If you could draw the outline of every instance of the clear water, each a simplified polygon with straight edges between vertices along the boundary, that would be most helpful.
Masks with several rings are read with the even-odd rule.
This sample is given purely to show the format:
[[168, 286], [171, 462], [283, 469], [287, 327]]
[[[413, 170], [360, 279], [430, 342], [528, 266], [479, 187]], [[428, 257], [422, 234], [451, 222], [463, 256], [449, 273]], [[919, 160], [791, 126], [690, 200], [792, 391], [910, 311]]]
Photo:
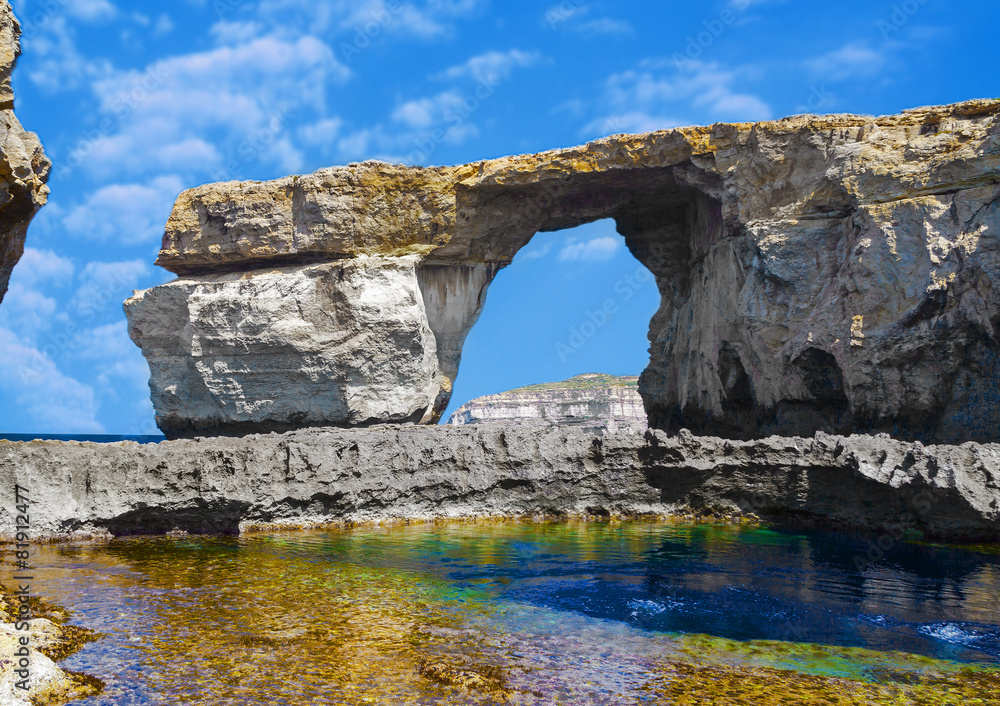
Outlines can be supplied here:
[[711, 702], [778, 703], [784, 698], [850, 703], [971, 703], [1000, 689], [1000, 551], [996, 546], [952, 547], [899, 543], [872, 564], [866, 539], [743, 527], [578, 523], [420, 526], [219, 538], [134, 538], [105, 544], [40, 546], [35, 589], [74, 612], [73, 621], [106, 633], [64, 663], [106, 681], [105, 692], [80, 704], [633, 703]]

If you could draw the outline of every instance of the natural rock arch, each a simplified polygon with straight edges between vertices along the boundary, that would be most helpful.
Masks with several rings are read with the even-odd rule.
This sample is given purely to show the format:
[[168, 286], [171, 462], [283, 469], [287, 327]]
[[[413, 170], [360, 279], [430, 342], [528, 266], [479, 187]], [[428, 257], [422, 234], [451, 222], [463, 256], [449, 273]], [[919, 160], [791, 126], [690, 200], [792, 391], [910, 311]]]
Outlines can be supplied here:
[[630, 250], [656, 277], [662, 304], [650, 324], [651, 360], [639, 383], [651, 425], [747, 437], [768, 433], [887, 431], [903, 436], [951, 441], [1000, 437], [995, 281], [1000, 277], [997, 236], [1000, 225], [1000, 101], [976, 101], [875, 119], [863, 116], [804, 116], [767, 123], [718, 125], [608, 138], [582, 147], [443, 168], [417, 168], [369, 162], [274, 181], [212, 184], [182, 193], [169, 219], [158, 263], [181, 276], [178, 280], [137, 294], [126, 303], [131, 335], [149, 360], [156, 421], [168, 435], [409, 421], [434, 422], [447, 405], [466, 333], [478, 317], [488, 283], [536, 233], [613, 217]]

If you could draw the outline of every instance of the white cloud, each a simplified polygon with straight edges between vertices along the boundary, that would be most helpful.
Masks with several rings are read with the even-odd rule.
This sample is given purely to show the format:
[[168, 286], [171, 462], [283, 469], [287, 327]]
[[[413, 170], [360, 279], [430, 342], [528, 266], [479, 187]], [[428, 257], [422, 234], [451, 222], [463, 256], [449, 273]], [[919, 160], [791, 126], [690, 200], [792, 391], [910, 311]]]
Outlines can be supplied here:
[[395, 109], [391, 117], [395, 121], [403, 124], [413, 131], [396, 135], [391, 141], [395, 147], [407, 150], [416, 147], [425, 153], [430, 151], [421, 147], [419, 143], [437, 143], [458, 144], [469, 138], [479, 134], [478, 128], [469, 120], [481, 102], [472, 96], [465, 97], [454, 91], [446, 91], [435, 96], [406, 102]]
[[185, 185], [182, 179], [173, 175], [165, 175], [153, 179], [145, 184], [134, 183], [110, 184], [91, 194], [86, 201], [70, 211], [63, 221], [64, 226], [71, 235], [102, 241], [112, 240], [125, 244], [157, 242], [163, 234], [163, 227], [175, 199]]
[[44, 285], [44, 289], [51, 294], [54, 289], [64, 286], [72, 281], [74, 270], [73, 262], [50, 251], [26, 248], [22, 258], [14, 268], [8, 291], [0, 308], [0, 325], [9, 329], [25, 341], [31, 342], [50, 329], [58, 317], [58, 306], [56, 300], [42, 292], [38, 285]]
[[330, 48], [315, 37], [284, 38], [264, 36], [199, 52], [168, 58], [141, 71], [117, 71], [93, 84], [103, 113], [114, 117], [118, 130], [95, 141], [83, 165], [102, 178], [166, 171], [184, 175], [211, 174], [235, 162], [242, 170], [261, 160], [281, 166], [301, 162], [299, 153], [289, 142], [277, 149], [291, 121], [302, 121], [306, 113], [324, 113], [327, 87], [347, 80], [350, 71], [336, 61]]
[[591, 19], [585, 19], [590, 15], [592, 8], [589, 4], [571, 4], [565, 2], [547, 9], [544, 16], [545, 21], [550, 29], [567, 29], [591, 37], [600, 35], [609, 36], [622, 36], [632, 34], [634, 30], [630, 22], [607, 17], [599, 17]]
[[336, 29], [372, 41], [383, 35], [408, 35], [423, 39], [434, 39], [451, 33], [457, 20], [471, 15], [486, 4], [486, 0], [428, 0], [421, 7], [412, 2], [377, 0], [327, 0], [323, 3], [312, 0], [261, 0], [260, 15], [273, 22], [280, 21], [289, 24], [293, 12], [297, 15], [296, 20], [307, 26], [312, 34], [327, 35]]
[[153, 432], [151, 420], [153, 416], [148, 385], [150, 374], [148, 365], [138, 348], [128, 336], [126, 321], [121, 321], [89, 329], [80, 333], [73, 342], [73, 347], [79, 359], [91, 361], [97, 372], [96, 380], [100, 398], [105, 398], [116, 404], [127, 404], [134, 419], [147, 421], [143, 428], [129, 431], [133, 433], [146, 433]]
[[129, 356], [133, 352], [138, 352], [138, 349], [128, 336], [127, 331], [127, 322], [123, 320], [118, 322], [85, 330], [76, 337], [74, 344], [80, 358], [90, 360], [111, 361]]
[[611, 135], [625, 133], [642, 133], [663, 130], [684, 125], [683, 121], [668, 117], [654, 115], [641, 111], [633, 111], [619, 114], [613, 114], [589, 123], [584, 129], [585, 134], [602, 135]]
[[44, 30], [35, 35], [31, 44], [32, 60], [28, 74], [30, 80], [44, 90], [51, 92], [75, 88], [86, 82], [102, 77], [110, 72], [110, 64], [103, 60], [96, 60], [84, 56], [77, 50], [75, 38], [65, 16], [57, 16], [48, 19], [44, 25]]
[[109, 307], [119, 307], [133, 289], [138, 289], [142, 278], [150, 274], [149, 266], [142, 260], [112, 262], [93, 261], [88, 263], [80, 274], [79, 285], [72, 299], [71, 304], [78, 314], [89, 317]]
[[515, 68], [527, 68], [536, 64], [542, 59], [542, 55], [537, 51], [527, 52], [513, 49], [506, 52], [490, 51], [471, 58], [461, 65], [453, 66], [442, 72], [441, 77], [451, 79], [470, 78], [476, 80], [501, 81], [506, 80]]
[[361, 129], [346, 135], [338, 141], [338, 149], [347, 159], [356, 160], [369, 157], [370, 146], [376, 136], [375, 131], [371, 129]]
[[518, 257], [523, 261], [529, 261], [542, 258], [550, 252], [552, 248], [551, 242], [550, 242], [538, 247], [532, 247], [531, 245], [525, 246], [522, 250], [518, 252]]
[[251, 41], [263, 33], [263, 25], [257, 22], [249, 21], [219, 21], [208, 30], [218, 44], [243, 44]]
[[117, 11], [114, 5], [107, 0], [62, 0], [66, 12], [70, 15], [79, 19], [92, 22], [112, 19], [116, 16]]
[[829, 52], [806, 62], [806, 67], [814, 77], [820, 77], [831, 80], [843, 80], [859, 76], [870, 76], [876, 74], [882, 69], [886, 62], [885, 56], [862, 43], [852, 43], [834, 51]]
[[174, 24], [169, 15], [163, 13], [158, 16], [154, 30], [154, 36], [162, 36], [171, 32], [174, 28]]
[[592, 35], [599, 35], [622, 36], [632, 34], [634, 29], [628, 21], [622, 20], [617, 20], [605, 17], [587, 21], [580, 23], [575, 29], [583, 34]]
[[93, 388], [61, 372], [55, 364], [43, 351], [22, 341], [10, 330], [0, 327], [0, 368], [6, 373], [0, 377], [0, 396], [6, 401], [1, 413], [6, 418], [4, 426], [7, 430], [28, 432], [99, 433], [105, 430], [96, 418], [98, 407]]
[[604, 261], [614, 256], [622, 242], [621, 238], [610, 236], [601, 236], [582, 242], [571, 239], [563, 246], [558, 255], [559, 261]]
[[[717, 64], [689, 61], [684, 71], [669, 61], [646, 60], [635, 69], [612, 75], [607, 81], [603, 105], [611, 110], [586, 125], [582, 132], [586, 136], [603, 135], [626, 131], [643, 131], [673, 127], [677, 125], [718, 121], [752, 121], [771, 118], [771, 108], [756, 95], [735, 91], [732, 86], [745, 77], [745, 69], [726, 69]], [[685, 120], [678, 120], [677, 114], [693, 116]]]
[[51, 282], [57, 285], [72, 280], [74, 270], [73, 264], [69, 259], [61, 257], [51, 250], [43, 250], [27, 247], [13, 272], [12, 281], [31, 287], [40, 282]]
[[303, 125], [298, 128], [297, 132], [301, 140], [309, 145], [323, 147], [335, 144], [336, 139], [340, 132], [343, 122], [339, 117], [333, 117], [320, 120], [316, 122]]
[[57, 301], [35, 289], [12, 282], [0, 309], [0, 326], [4, 326], [27, 342], [32, 342], [51, 329], [56, 318], [58, 309]]
[[392, 119], [415, 129], [426, 129], [437, 123], [443, 122], [446, 113], [461, 106], [462, 96], [455, 91], [447, 91], [432, 97], [408, 101], [397, 107], [391, 115]]

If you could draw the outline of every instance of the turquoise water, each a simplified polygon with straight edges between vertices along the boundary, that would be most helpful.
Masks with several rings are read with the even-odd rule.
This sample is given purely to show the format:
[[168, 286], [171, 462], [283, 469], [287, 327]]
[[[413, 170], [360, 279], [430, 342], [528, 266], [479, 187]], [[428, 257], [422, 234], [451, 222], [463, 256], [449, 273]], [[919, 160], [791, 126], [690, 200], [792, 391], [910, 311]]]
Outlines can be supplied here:
[[64, 662], [67, 667], [95, 675], [106, 682], [105, 692], [80, 704], [412, 703], [664, 703], [725, 695], [724, 703], [770, 703], [783, 695], [845, 695], [853, 702], [901, 703], [944, 703], [942, 693], [969, 703], [1000, 688], [1000, 550], [995, 546], [961, 547], [899, 543], [875, 564], [867, 561], [867, 538], [706, 525], [575, 524], [437, 525], [219, 538], [136, 538], [101, 544], [39, 547], [36, 590], [73, 611], [73, 621], [106, 634]]

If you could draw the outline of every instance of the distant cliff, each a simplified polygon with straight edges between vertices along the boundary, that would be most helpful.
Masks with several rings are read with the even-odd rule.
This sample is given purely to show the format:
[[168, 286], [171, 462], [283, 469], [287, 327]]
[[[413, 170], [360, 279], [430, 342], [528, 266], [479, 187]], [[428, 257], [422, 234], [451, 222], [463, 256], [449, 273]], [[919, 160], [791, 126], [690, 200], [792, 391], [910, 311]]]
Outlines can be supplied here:
[[561, 425], [607, 426], [610, 430], [643, 430], [648, 426], [642, 400], [637, 391], [638, 376], [619, 376], [591, 373], [575, 376], [563, 382], [537, 384], [474, 399], [458, 408], [448, 420], [450, 425], [528, 420], [539, 420]]
[[11, 85], [11, 75], [20, 52], [20, 26], [8, 1], [0, 0], [0, 196], [0, 293], [0, 302], [6, 292], [11, 271], [23, 253], [27, 228], [36, 211], [46, 202], [49, 191], [46, 184], [51, 166], [36, 135], [23, 129], [13, 111], [14, 97]]

